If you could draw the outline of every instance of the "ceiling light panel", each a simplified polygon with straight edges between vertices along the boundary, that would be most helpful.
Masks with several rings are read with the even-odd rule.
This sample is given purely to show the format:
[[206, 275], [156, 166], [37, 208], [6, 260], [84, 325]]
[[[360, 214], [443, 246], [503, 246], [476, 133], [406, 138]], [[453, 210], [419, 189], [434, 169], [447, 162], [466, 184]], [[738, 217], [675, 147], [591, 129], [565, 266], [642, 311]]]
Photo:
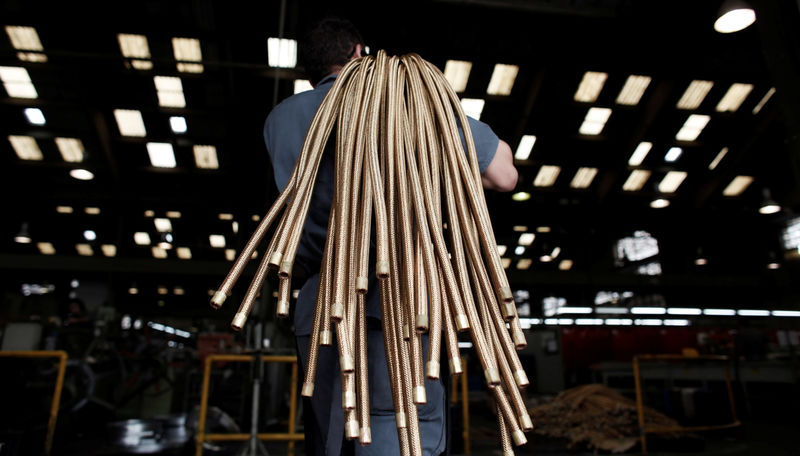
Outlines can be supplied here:
[[623, 191], [639, 191], [644, 185], [649, 178], [651, 174], [651, 172], [647, 170], [633, 170], [623, 185]]
[[463, 110], [466, 115], [472, 117], [477, 120], [479, 120], [483, 109], [486, 102], [482, 99], [475, 99], [465, 98], [461, 100], [461, 105]]
[[158, 232], [164, 233], [173, 231], [171, 222], [169, 218], [154, 218], [154, 224]]
[[152, 248], [151, 246], [151, 252], [153, 257], [159, 259], [163, 259], [167, 258], [168, 254], [166, 249], [157, 246], [153, 246]]
[[628, 165], [633, 166], [639, 166], [644, 160], [651, 149], [653, 144], [649, 142], [641, 142], [634, 151], [628, 161]]
[[128, 58], [143, 59], [151, 59], [147, 38], [143, 35], [127, 34], [118, 34], [118, 40], [120, 47], [123, 56]]
[[103, 244], [101, 247], [102, 253], [103, 251], [104, 256], [109, 257], [115, 257], [117, 252], [117, 249], [115, 245], [111, 244]]
[[125, 136], [142, 137], [146, 136], [146, 131], [141, 112], [137, 110], [119, 109], [115, 109], [114, 114], [117, 125], [121, 135]]
[[176, 249], [176, 253], [179, 259], [191, 259], [192, 257], [191, 249], [188, 247], [179, 247]]
[[518, 160], [527, 160], [530, 156], [533, 147], [536, 141], [536, 136], [532, 135], [524, 135], [521, 139], [516, 151], [514, 158]]
[[658, 185], [658, 190], [663, 193], [674, 193], [685, 179], [688, 175], [688, 172], [678, 171], [669, 171]]
[[677, 104], [677, 108], [689, 110], [697, 109], [701, 104], [713, 86], [713, 81], [697, 80], [693, 80], [689, 85]]
[[10, 135], [8, 138], [17, 156], [22, 160], [41, 161], [43, 157], [42, 153], [37, 143], [33, 137], [29, 136], [22, 136]]
[[518, 73], [519, 67], [515, 65], [500, 64], [496, 64], [487, 89], [487, 94], [492, 95], [501, 95], [505, 96], [510, 95], [515, 80]]
[[76, 249], [79, 255], [84, 256], [92, 256], [94, 252], [90, 244], [82, 243], [78, 243], [80, 244], [76, 244]]
[[725, 156], [728, 152], [728, 148], [727, 147], [723, 147], [711, 163], [709, 164], [708, 169], [710, 170], [714, 170]]
[[52, 255], [56, 253], [56, 251], [52, 243], [48, 242], [39, 242], [37, 243], [37, 247], [42, 255]]
[[34, 99], [38, 98], [38, 94], [34, 86], [28, 73], [27, 69], [20, 67], [14, 67], [0, 66], [0, 78], [9, 97], [18, 98]]
[[166, 143], [149, 142], [146, 146], [150, 160], [152, 166], [162, 168], [176, 168], [176, 160], [172, 144]]
[[5, 28], [13, 47], [18, 50], [35, 51], [43, 51], [43, 47], [37, 32], [35, 28], [27, 26], [6, 26]]
[[157, 92], [159, 102], [159, 106], [166, 107], [174, 107], [181, 108], [186, 106], [186, 103], [180, 78], [169, 76], [154, 76], [154, 81]]
[[547, 165], [543, 165], [540, 169], [534, 181], [534, 187], [548, 187], [552, 186], [555, 182], [559, 174], [561, 169], [559, 166]]
[[574, 100], [580, 102], [586, 102], [590, 103], [596, 101], [601, 91], [608, 76], [608, 73], [600, 72], [587, 71], [584, 75], [574, 95]]
[[179, 134], [186, 133], [188, 129], [185, 117], [179, 116], [170, 116], [170, 126], [173, 132], [174, 133]]
[[23, 111], [27, 119], [31, 124], [40, 126], [46, 124], [46, 120], [42, 111], [38, 108], [27, 108]]
[[531, 259], [524, 258], [519, 260], [516, 267], [520, 270], [525, 270], [529, 269], [532, 263]]
[[205, 169], [218, 169], [219, 166], [216, 148], [215, 146], [207, 145], [195, 145], [193, 148], [195, 163], [198, 168]]
[[454, 91], [458, 93], [463, 92], [466, 88], [472, 65], [472, 63], [468, 61], [448, 60], [445, 65], [444, 74], [445, 79], [449, 82]]
[[721, 112], [736, 112], [752, 90], [753, 84], [733, 83], [722, 98], [716, 107], [716, 111]]
[[211, 234], [210, 236], [209, 234], [209, 242], [211, 246], [211, 247], [218, 248], [224, 248], [226, 244], [224, 235], [215, 234]]
[[682, 127], [676, 135], [676, 139], [682, 141], [695, 141], [706, 126], [710, 120], [710, 116], [705, 115], [691, 114]]
[[533, 242], [535, 239], [535, 234], [533, 233], [529, 233], [525, 232], [527, 233], [522, 233], [519, 238], [518, 243], [521, 246], [530, 246]]
[[627, 79], [622, 89], [618, 95], [616, 101], [617, 104], [633, 106], [638, 104], [651, 81], [650, 76], [630, 75]]
[[291, 68], [295, 68], [297, 61], [297, 43], [295, 40], [279, 38], [268, 38], [268, 63], [270, 67]]
[[82, 141], [76, 138], [72, 138], [56, 137], [55, 142], [64, 161], [75, 163], [82, 162], [85, 157], [85, 150]]
[[723, 191], [723, 196], [737, 196], [743, 193], [749, 186], [754, 180], [752, 176], [741, 175], [736, 177], [735, 177]]
[[599, 135], [603, 129], [612, 112], [610, 108], [600, 108], [594, 107], [589, 109], [579, 130], [580, 133], [586, 135]]
[[570, 187], [578, 189], [587, 188], [590, 186], [598, 171], [598, 168], [588, 167], [582, 167], [578, 169], [570, 184]]
[[138, 245], [150, 245], [151, 243], [151, 239], [148, 233], [146, 232], [135, 232], [134, 235], [134, 242]]
[[671, 147], [668, 151], [664, 158], [665, 162], [675, 162], [682, 154], [683, 150], [679, 147]]
[[202, 56], [200, 40], [192, 38], [176, 38], [172, 39], [174, 57], [178, 62], [176, 66], [179, 72], [196, 73], [202, 73], [204, 69], [203, 65], [197, 62], [202, 62]]

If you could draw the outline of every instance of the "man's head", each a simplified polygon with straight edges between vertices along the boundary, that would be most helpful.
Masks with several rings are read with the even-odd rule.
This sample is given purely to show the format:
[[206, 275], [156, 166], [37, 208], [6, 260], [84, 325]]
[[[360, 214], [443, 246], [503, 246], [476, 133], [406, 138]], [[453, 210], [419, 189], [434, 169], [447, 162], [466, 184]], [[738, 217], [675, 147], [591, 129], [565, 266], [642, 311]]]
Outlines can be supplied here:
[[305, 70], [313, 85], [317, 84], [322, 78], [338, 71], [351, 59], [361, 56], [361, 51], [363, 47], [363, 39], [354, 24], [347, 20], [336, 16], [327, 16], [313, 24], [304, 36], [300, 44], [300, 58]]

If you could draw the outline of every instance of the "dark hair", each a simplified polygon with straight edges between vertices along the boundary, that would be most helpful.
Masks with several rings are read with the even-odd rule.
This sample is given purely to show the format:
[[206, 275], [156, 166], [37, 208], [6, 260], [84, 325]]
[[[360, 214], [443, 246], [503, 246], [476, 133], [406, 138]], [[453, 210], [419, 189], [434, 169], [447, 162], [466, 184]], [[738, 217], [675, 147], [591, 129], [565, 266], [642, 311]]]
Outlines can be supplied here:
[[326, 16], [312, 24], [304, 35], [300, 43], [300, 60], [307, 75], [313, 84], [317, 83], [323, 78], [334, 71], [335, 67], [345, 65], [354, 51], [357, 44], [364, 44], [361, 34], [351, 21], [337, 16]]

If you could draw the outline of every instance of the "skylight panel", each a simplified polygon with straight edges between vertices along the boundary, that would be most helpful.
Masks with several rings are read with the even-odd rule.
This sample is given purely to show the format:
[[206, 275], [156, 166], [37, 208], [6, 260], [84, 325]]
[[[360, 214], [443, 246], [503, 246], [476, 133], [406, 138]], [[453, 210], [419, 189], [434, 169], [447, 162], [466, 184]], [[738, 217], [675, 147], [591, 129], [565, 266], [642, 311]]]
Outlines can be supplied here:
[[52, 255], [56, 253], [56, 251], [52, 243], [48, 242], [39, 242], [37, 243], [37, 247], [42, 255]]
[[196, 166], [203, 169], [218, 169], [219, 166], [217, 154], [215, 146], [207, 145], [194, 145], [193, 150]]
[[598, 171], [598, 168], [588, 167], [581, 167], [577, 171], [570, 184], [572, 188], [580, 189], [589, 187], [590, 186]]
[[167, 250], [161, 247], [156, 246], [152, 246], [151, 248], [151, 252], [153, 257], [159, 259], [164, 259], [168, 257], [168, 253]]
[[503, 245], [497, 245], [498, 250], [498, 254], [501, 256], [505, 255], [505, 254], [507, 250], [507, 246]]
[[513, 231], [516, 232], [524, 232], [528, 231], [528, 227], [526, 226], [520, 225], [516, 225], [514, 226], [513, 227]]
[[723, 196], [737, 196], [743, 193], [754, 180], [752, 176], [742, 175], [735, 177], [723, 191]]
[[225, 241], [225, 237], [222, 235], [216, 234], [213, 234], [209, 235], [209, 242], [211, 246], [211, 247], [218, 248], [224, 248], [226, 244]]
[[519, 67], [515, 65], [500, 64], [496, 64], [487, 89], [487, 94], [492, 95], [510, 95], [516, 77], [518, 73]]
[[154, 81], [157, 91], [159, 106], [166, 107], [177, 107], [181, 108], [186, 106], [186, 103], [180, 78], [168, 76], [154, 76]]
[[682, 154], [683, 150], [679, 147], [671, 147], [668, 151], [664, 158], [665, 162], [675, 162]]
[[593, 107], [589, 109], [579, 130], [580, 133], [586, 135], [596, 135], [600, 134], [611, 114], [611, 109], [607, 108], [601, 108]]
[[92, 256], [94, 252], [90, 244], [82, 243], [78, 243], [80, 244], [76, 244], [76, 249], [79, 255], [84, 256]]
[[466, 88], [472, 65], [472, 63], [468, 61], [448, 60], [445, 65], [444, 74], [445, 79], [449, 82], [453, 90], [458, 93], [463, 92]]
[[21, 98], [34, 99], [38, 98], [38, 94], [29, 76], [27, 69], [20, 67], [14, 67], [0, 66], [0, 78], [9, 97], [16, 98]]
[[704, 115], [693, 114], [689, 116], [684, 124], [677, 134], [675, 139], [683, 141], [695, 141], [710, 120], [710, 116]]
[[639, 166], [644, 160], [652, 147], [652, 143], [648, 142], [640, 142], [639, 144], [632, 154], [628, 161], [628, 165], [633, 166]]
[[524, 258], [519, 260], [516, 267], [520, 270], [528, 270], [532, 263], [531, 259]]
[[651, 172], [647, 170], [633, 170], [626, 181], [623, 185], [623, 190], [628, 191], [639, 191], [644, 185], [649, 178], [651, 174]]
[[726, 93], [722, 98], [716, 107], [716, 111], [721, 112], [736, 112], [754, 87], [752, 84], [734, 83], [730, 87]]
[[561, 169], [559, 166], [547, 165], [543, 165], [540, 169], [534, 181], [534, 187], [548, 187], [553, 185], [557, 178], [559, 174]]
[[723, 147], [714, 159], [709, 165], [708, 169], [713, 170], [718, 166], [720, 162], [728, 152], [728, 148], [727, 147]]
[[124, 136], [142, 137], [146, 136], [146, 131], [143, 119], [140, 111], [136, 110], [120, 109], [115, 109], [114, 114], [120, 134]]
[[70, 214], [74, 212], [73, 208], [70, 206], [57, 206], [56, 209], [57, 213], [66, 214]]
[[138, 245], [150, 245], [151, 243], [151, 239], [148, 233], [146, 232], [135, 232], [134, 235], [134, 242]]
[[527, 232], [521, 234], [518, 240], [518, 244], [521, 246], [530, 246], [533, 242], [535, 239], [535, 235], [536, 234]]
[[669, 171], [658, 185], [658, 190], [663, 193], [674, 193], [681, 184], [684, 181], [688, 174], [687, 172], [679, 171]]
[[173, 231], [171, 222], [169, 218], [154, 218], [154, 224], [158, 232], [164, 233]]
[[147, 38], [143, 35], [127, 34], [118, 34], [118, 40], [120, 47], [123, 56], [128, 58], [145, 59], [151, 59]]
[[11, 25], [5, 27], [7, 33], [13, 47], [18, 50], [35, 51], [43, 51], [43, 47], [35, 27], [23, 26], [9, 26]]
[[236, 253], [235, 249], [225, 249], [225, 254], [226, 260], [230, 261], [234, 261], [236, 257]]
[[510, 267], [511, 263], [511, 259], [509, 258], [501, 258], [502, 265], [504, 269], [508, 269]]
[[170, 218], [176, 219], [181, 218], [182, 215], [180, 211], [167, 211], [166, 214], [167, 217]]
[[117, 252], [117, 249], [115, 245], [111, 244], [103, 244], [102, 246], [101, 244], [101, 249], [105, 257], [115, 257]]
[[179, 247], [176, 249], [176, 253], [179, 259], [191, 259], [192, 257], [191, 249], [188, 247]]
[[188, 128], [185, 117], [180, 116], [170, 116], [170, 127], [174, 133], [179, 134], [186, 133]]
[[84, 161], [85, 153], [83, 144], [81, 140], [76, 138], [72, 138], [56, 137], [55, 142], [64, 161], [76, 163]]
[[45, 54], [36, 52], [18, 52], [17, 56], [19, 60], [27, 62], [40, 63], [47, 62], [47, 57]]
[[608, 74], [603, 72], [599, 72], [587, 71], [584, 75], [579, 86], [574, 95], [574, 100], [580, 102], [595, 102], [601, 91], [607, 78]]
[[760, 111], [769, 100], [774, 94], [776, 91], [775, 87], [771, 87], [764, 96], [754, 108], [753, 107], [752, 114], [754, 115], [758, 114]]
[[176, 168], [176, 162], [173, 147], [170, 143], [149, 142], [146, 146], [150, 160], [152, 166], [164, 168]]
[[94, 178], [94, 174], [90, 171], [85, 169], [76, 168], [78, 169], [73, 169], [69, 171], [70, 176], [76, 179], [81, 180], [91, 180]]
[[483, 99], [475, 99], [465, 98], [461, 100], [461, 105], [463, 110], [466, 115], [471, 117], [479, 121], [485, 102]]
[[27, 108], [23, 111], [27, 119], [31, 124], [40, 126], [47, 124], [43, 112], [38, 108]]
[[99, 207], [86, 207], [84, 210], [85, 213], [89, 215], [98, 215], [102, 212], [101, 211]]
[[296, 66], [297, 58], [297, 43], [295, 40], [279, 38], [268, 38], [268, 63], [270, 67], [293, 68]]
[[313, 87], [310, 81], [306, 79], [296, 79], [294, 82], [294, 94], [303, 92], [313, 90]]
[[536, 136], [532, 135], [525, 135], [521, 138], [517, 149], [515, 153], [515, 159], [520, 160], [527, 160], [532, 152], [532, 149], [536, 141]]
[[178, 61], [177, 66], [178, 71], [193, 73], [203, 73], [203, 64], [197, 63], [202, 61], [202, 55], [200, 43], [199, 39], [189, 38], [184, 38], [174, 37], [172, 40], [173, 51], [175, 59]]
[[573, 260], [567, 259], [563, 259], [559, 264], [558, 269], [564, 271], [569, 270], [572, 268], [573, 264]]
[[33, 137], [29, 136], [23, 136], [9, 135], [8, 138], [18, 158], [24, 160], [39, 161], [43, 160], [43, 155], [38, 145]]
[[713, 81], [697, 80], [693, 80], [689, 85], [677, 104], [678, 109], [683, 109], [692, 110], [698, 108], [705, 98], [710, 90], [713, 86]]
[[618, 104], [634, 106], [638, 104], [651, 81], [650, 76], [630, 75], [627, 79], [623, 87], [616, 100]]

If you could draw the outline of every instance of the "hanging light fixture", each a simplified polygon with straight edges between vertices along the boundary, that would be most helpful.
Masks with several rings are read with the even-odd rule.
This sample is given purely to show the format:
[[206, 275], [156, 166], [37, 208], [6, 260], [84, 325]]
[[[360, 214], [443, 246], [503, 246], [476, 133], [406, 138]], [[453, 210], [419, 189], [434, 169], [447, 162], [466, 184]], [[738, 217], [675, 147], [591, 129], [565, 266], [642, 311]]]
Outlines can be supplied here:
[[759, 213], [768, 215], [769, 214], [774, 214], [778, 212], [782, 209], [780, 205], [772, 199], [769, 189], [764, 188], [763, 192], [764, 198], [761, 205], [759, 209]]
[[722, 4], [719, 11], [718, 16], [714, 24], [715, 30], [720, 33], [731, 33], [743, 30], [755, 22], [756, 18], [754, 9], [746, 2], [742, 0], [725, 0]]
[[29, 233], [28, 224], [27, 222], [23, 222], [19, 231], [14, 238], [15, 242], [23, 244], [28, 244], [32, 241], [31, 237]]

